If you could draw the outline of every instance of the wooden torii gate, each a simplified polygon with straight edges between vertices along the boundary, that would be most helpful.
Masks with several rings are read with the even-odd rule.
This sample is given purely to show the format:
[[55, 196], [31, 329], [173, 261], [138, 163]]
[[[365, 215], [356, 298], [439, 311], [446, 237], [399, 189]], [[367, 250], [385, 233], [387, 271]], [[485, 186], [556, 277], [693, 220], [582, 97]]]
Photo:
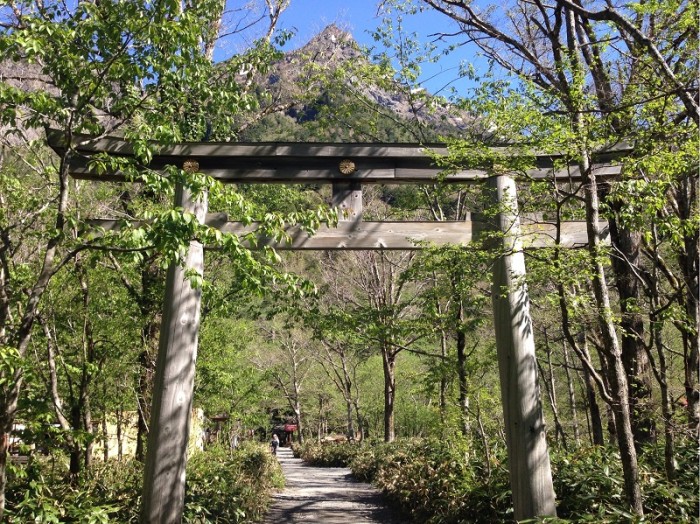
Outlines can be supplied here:
[[[471, 219], [453, 222], [366, 222], [362, 220], [362, 184], [435, 183], [441, 173], [425, 150], [442, 155], [448, 154], [444, 145], [301, 143], [183, 143], [175, 145], [156, 145], [150, 169], [173, 165], [199, 172], [228, 183], [332, 183], [332, 205], [340, 208], [340, 222], [337, 228], [322, 226], [313, 237], [294, 227], [287, 229], [292, 242], [278, 244], [262, 238], [258, 246], [270, 245], [278, 249], [343, 250], [388, 250], [421, 249], [423, 243], [467, 245], [483, 231], [494, 227], [501, 231], [502, 254], [493, 263], [492, 303], [515, 520], [557, 514], [538, 383], [534, 338], [525, 277], [524, 245], [531, 248], [554, 246], [555, 225], [533, 221], [528, 224], [518, 216], [516, 182], [506, 174], [491, 175], [483, 170], [466, 170], [439, 178], [446, 183], [467, 183], [482, 181], [490, 185], [494, 200], [499, 203], [500, 213], [491, 224]], [[185, 469], [199, 325], [201, 290], [192, 288], [185, 274], [190, 270], [203, 271], [203, 246], [192, 241], [183, 266], [172, 264], [167, 273], [165, 304], [161, 329], [146, 464], [141, 519], [142, 523], [180, 523], [184, 503]], [[95, 180], [123, 180], [121, 173], [97, 174], [89, 168], [89, 157], [98, 153], [134, 156], [129, 142], [115, 138], [92, 139], [78, 135], [69, 146], [59, 133], [49, 132], [49, 145], [60, 153], [72, 148], [70, 171], [74, 177]], [[197, 202], [187, 190], [177, 186], [174, 205], [194, 214], [200, 222], [240, 235], [256, 228], [230, 222], [224, 214], [207, 214], [206, 196]], [[527, 175], [535, 179], [553, 178], [568, 181], [582, 178], [576, 167], [555, 171], [556, 155], [541, 155]], [[571, 247], [587, 245], [586, 227], [582, 222], [562, 223], [560, 246]], [[612, 162], [625, 150], [624, 146], [597, 153], [595, 175], [619, 175], [619, 167]], [[117, 221], [102, 220], [101, 225], [106, 228], [117, 227]]]

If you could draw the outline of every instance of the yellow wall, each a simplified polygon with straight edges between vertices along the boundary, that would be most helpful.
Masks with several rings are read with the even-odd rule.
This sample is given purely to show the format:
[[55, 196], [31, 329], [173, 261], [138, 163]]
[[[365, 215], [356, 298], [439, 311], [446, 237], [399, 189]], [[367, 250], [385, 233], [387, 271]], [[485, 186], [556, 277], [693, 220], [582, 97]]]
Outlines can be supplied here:
[[[136, 447], [137, 425], [138, 417], [136, 412], [127, 412], [122, 414], [122, 452], [124, 457], [132, 457], [135, 455]], [[101, 459], [104, 455], [104, 445], [107, 444], [108, 450], [108, 456], [110, 459], [118, 457], [118, 448], [116, 416], [108, 416], [107, 423], [107, 437], [106, 442], [101, 439], [93, 446], [93, 457]], [[202, 409], [197, 409], [192, 412], [190, 435], [188, 446], [188, 455], [203, 449], [203, 442], [204, 416]], [[101, 434], [101, 427], [98, 432]]]

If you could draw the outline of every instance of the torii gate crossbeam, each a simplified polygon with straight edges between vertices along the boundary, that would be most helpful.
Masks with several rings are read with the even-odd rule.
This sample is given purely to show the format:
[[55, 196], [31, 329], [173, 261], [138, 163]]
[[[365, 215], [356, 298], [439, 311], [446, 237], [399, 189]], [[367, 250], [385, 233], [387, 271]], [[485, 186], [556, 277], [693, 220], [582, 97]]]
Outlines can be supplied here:
[[[390, 144], [261, 143], [186, 143], [173, 145], [154, 145], [155, 153], [149, 168], [158, 170], [166, 165], [182, 166], [185, 160], [197, 163], [197, 170], [224, 182], [241, 183], [329, 183], [333, 185], [333, 205], [342, 210], [339, 228], [324, 228], [317, 238], [290, 229], [290, 244], [259, 243], [289, 249], [421, 249], [420, 241], [467, 244], [489, 225], [473, 217], [464, 222], [441, 223], [437, 222], [388, 223], [362, 221], [362, 185], [376, 183], [461, 183], [488, 182], [501, 211], [495, 222], [502, 233], [503, 255], [495, 259], [492, 297], [502, 398], [515, 518], [519, 520], [557, 514], [538, 383], [534, 340], [525, 277], [524, 247], [542, 247], [553, 244], [552, 226], [536, 221], [520, 225], [515, 181], [507, 175], [490, 176], [488, 170], [467, 170], [442, 177], [431, 155], [445, 155], [447, 151], [444, 145]], [[180, 523], [184, 502], [185, 468], [199, 322], [200, 291], [191, 287], [185, 275], [187, 269], [203, 270], [202, 246], [193, 241], [184, 267], [169, 267], [156, 373], [154, 400], [148, 446], [141, 521], [145, 523]], [[74, 177], [96, 180], [123, 180], [122, 173], [96, 174], [89, 169], [89, 156], [100, 152], [133, 157], [133, 149], [124, 139], [75, 136], [69, 146], [58, 132], [49, 132], [49, 144], [60, 154], [72, 148], [70, 171]], [[187, 192], [177, 188], [175, 205], [196, 215], [199, 221], [241, 235], [252, 227], [229, 222], [225, 215], [206, 215], [206, 201], [195, 202]], [[577, 166], [556, 170], [562, 155], [535, 155], [536, 163], [527, 175], [536, 179], [580, 180]], [[625, 145], [598, 152], [594, 168], [598, 176], [614, 176], [620, 173], [613, 160], [628, 151]], [[582, 223], [565, 225], [564, 246], [584, 245], [587, 241]], [[116, 221], [101, 221], [105, 228], [116, 227]]]

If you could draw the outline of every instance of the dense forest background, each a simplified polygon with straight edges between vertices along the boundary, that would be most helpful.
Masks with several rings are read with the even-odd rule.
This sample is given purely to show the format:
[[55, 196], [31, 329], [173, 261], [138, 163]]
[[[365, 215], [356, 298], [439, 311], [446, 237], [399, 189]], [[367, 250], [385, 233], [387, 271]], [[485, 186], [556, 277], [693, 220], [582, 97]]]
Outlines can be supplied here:
[[[274, 30], [287, 1], [271, 0], [240, 8], [208, 0], [201, 2], [7, 2], [0, 6], [0, 453], [0, 514], [17, 523], [44, 514], [38, 522], [129, 520], [123, 508], [138, 484], [146, 451], [166, 266], [181, 259], [192, 237], [207, 244], [204, 274], [191, 277], [203, 290], [202, 319], [195, 384], [195, 408], [204, 414], [194, 425], [189, 493], [204, 496], [211, 518], [216, 493], [196, 490], [213, 462], [197, 458], [196, 439], [205, 435], [223, 463], [238, 459], [216, 447], [266, 439], [274, 425], [294, 423], [298, 442], [343, 435], [355, 441], [458, 442], [461, 464], [481, 472], [464, 485], [496, 477], [506, 458], [492, 312], [491, 268], [496, 254], [481, 244], [410, 251], [283, 253], [248, 250], [243, 238], [209, 229], [171, 206], [175, 183], [209, 194], [209, 208], [237, 220], [262, 223], [268, 235], [281, 235], [285, 225], [334, 223], [329, 186], [225, 185], [175, 167], [164, 172], [148, 169], [152, 144], [186, 141], [278, 141], [447, 143], [451, 154], [439, 160], [446, 173], [473, 167], [516, 175], [522, 216], [560, 226], [563, 220], [582, 219], [588, 226], [589, 246], [527, 250], [526, 259], [541, 392], [558, 495], [579, 501], [565, 516], [575, 520], [690, 522], [698, 512], [698, 430], [700, 426], [698, 141], [698, 35], [696, 2], [509, 1], [495, 10], [482, 3], [440, 1], [382, 2], [383, 25], [376, 30], [374, 50], [362, 50], [344, 30], [331, 25], [299, 51], [279, 51], [288, 35]], [[379, 220], [464, 220], [468, 213], [493, 213], [483, 188], [436, 183], [422, 186], [364, 186], [364, 218]], [[57, 130], [68, 142], [78, 135], [123, 137], [133, 145], [136, 158], [94, 157], [93, 170], [124, 172], [128, 182], [96, 183], [69, 177], [72, 149], [58, 155], [47, 147], [46, 128]], [[487, 66], [465, 65], [459, 74], [472, 78], [472, 91], [430, 94], [417, 83], [423, 62], [439, 60], [441, 52], [460, 53], [465, 41], [478, 46]], [[421, 43], [403, 29], [403, 20], [429, 8], [457, 22], [461, 31]], [[583, 175], [580, 183], [527, 178], [536, 153], [556, 153]], [[600, 177], [591, 168], [596, 149], [623, 143], [631, 148], [616, 179]], [[233, 32], [256, 43], [221, 62], [212, 59], [220, 38]], [[122, 229], [108, 232], [95, 227], [92, 218], [119, 219]], [[253, 518], [260, 507], [227, 520]], [[187, 514], [198, 515], [197, 502], [190, 499]], [[590, 497], [575, 486], [598, 486]], [[228, 484], [266, 476], [258, 472]], [[452, 521], [472, 521], [460, 513]]]

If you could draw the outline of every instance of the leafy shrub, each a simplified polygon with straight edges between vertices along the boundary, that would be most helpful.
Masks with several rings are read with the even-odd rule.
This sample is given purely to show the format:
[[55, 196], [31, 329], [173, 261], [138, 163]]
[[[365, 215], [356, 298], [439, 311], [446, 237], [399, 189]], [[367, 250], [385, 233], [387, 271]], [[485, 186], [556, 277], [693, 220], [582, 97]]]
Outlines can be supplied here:
[[306, 442], [302, 445], [297, 445], [293, 447], [293, 452], [295, 456], [301, 458], [310, 465], [321, 467], [348, 467], [353, 459], [362, 448], [362, 444], [355, 442], [346, 442], [342, 443], [328, 442], [321, 443], [314, 441], [312, 442]]
[[141, 464], [134, 461], [97, 463], [80, 477], [71, 482], [63, 478], [64, 466], [61, 461], [57, 465], [52, 457], [35, 456], [26, 466], [14, 465], [9, 469], [7, 499], [7, 521], [13, 523], [35, 522], [42, 523], [79, 522], [85, 524], [100, 524], [110, 522], [138, 522], [142, 475]]
[[[139, 522], [143, 470], [143, 465], [135, 461], [97, 463], [72, 483], [64, 479], [65, 465], [50, 458], [36, 456], [26, 466], [13, 466], [10, 470], [7, 503], [7, 521], [11, 523], [33, 522], [42, 524], [47, 523], [78, 522], [82, 524], [98, 524], [116, 522], [128, 524]], [[185, 506], [183, 522], [199, 524], [253, 522], [261, 518], [269, 503], [271, 489], [283, 487], [284, 479], [279, 464], [261, 444], [246, 443], [233, 453], [219, 447], [213, 447], [192, 456], [188, 462]]]
[[580, 448], [568, 453], [562, 450], [551, 451], [551, 457], [555, 492], [558, 498], [557, 513], [561, 519], [572, 519], [578, 521], [589, 519], [593, 522], [603, 522], [607, 519], [618, 519], [627, 518], [621, 510], [625, 503], [624, 484], [619, 455], [610, 447], [594, 447]]
[[358, 451], [350, 464], [353, 474], [358, 480], [366, 482], [373, 482], [376, 477], [381, 465], [387, 461], [388, 450], [391, 445], [382, 443], [378, 444], [365, 446]]
[[699, 485], [700, 473], [699, 453], [697, 440], [691, 437], [678, 441], [675, 448], [678, 465], [676, 478], [669, 482], [664, 476], [664, 454], [663, 443], [645, 449], [643, 456], [644, 460], [641, 473], [645, 502], [645, 515], [651, 520], [657, 522], [691, 522], [697, 518], [700, 507]]
[[469, 452], [467, 441], [459, 439], [446, 440], [423, 440], [399, 441], [389, 444], [382, 444], [360, 451], [351, 464], [353, 473], [357, 478], [372, 482], [386, 494], [389, 499], [415, 522], [436, 523], [481, 522], [485, 523], [507, 521], [510, 508], [510, 494], [507, 471], [496, 463], [491, 476], [482, 476], [483, 464], [482, 459]]
[[284, 480], [279, 464], [263, 445], [247, 442], [232, 454], [226, 449], [219, 447], [210, 448], [205, 452], [194, 455], [188, 464], [188, 472], [184, 522], [197, 523], [228, 523], [247, 522], [259, 520], [267, 509], [272, 488], [283, 488]]
[[[576, 522], [614, 523], [624, 521], [633, 522], [635, 518], [629, 513], [624, 493], [624, 483], [619, 454], [614, 448], [598, 447], [578, 449], [568, 453], [559, 449], [552, 453], [552, 462], [555, 491], [559, 499], [558, 514], [560, 518]], [[663, 467], [663, 446], [650, 446], [641, 454], [639, 464], [644, 500], [645, 522], [658, 522], [666, 524], [690, 522], [698, 510], [698, 448], [690, 442], [680, 442], [676, 449], [679, 466], [679, 477], [672, 481], [666, 480]]]
[[[486, 471], [482, 457], [470, 450], [468, 441], [454, 439], [450, 440], [415, 440], [359, 447], [350, 466], [357, 479], [372, 482], [414, 521], [428, 524], [509, 522], [512, 518], [512, 504], [505, 451], [493, 452], [490, 474]], [[567, 452], [557, 448], [550, 450], [559, 518], [541, 520], [548, 523], [581, 522], [613, 523], [638, 521], [628, 511], [619, 456], [613, 448], [590, 447]], [[679, 477], [672, 482], [666, 480], [663, 471], [663, 447], [650, 447], [640, 457], [640, 474], [645, 501], [645, 522], [672, 523], [691, 522], [698, 509], [698, 449], [692, 442], [678, 443]]]

